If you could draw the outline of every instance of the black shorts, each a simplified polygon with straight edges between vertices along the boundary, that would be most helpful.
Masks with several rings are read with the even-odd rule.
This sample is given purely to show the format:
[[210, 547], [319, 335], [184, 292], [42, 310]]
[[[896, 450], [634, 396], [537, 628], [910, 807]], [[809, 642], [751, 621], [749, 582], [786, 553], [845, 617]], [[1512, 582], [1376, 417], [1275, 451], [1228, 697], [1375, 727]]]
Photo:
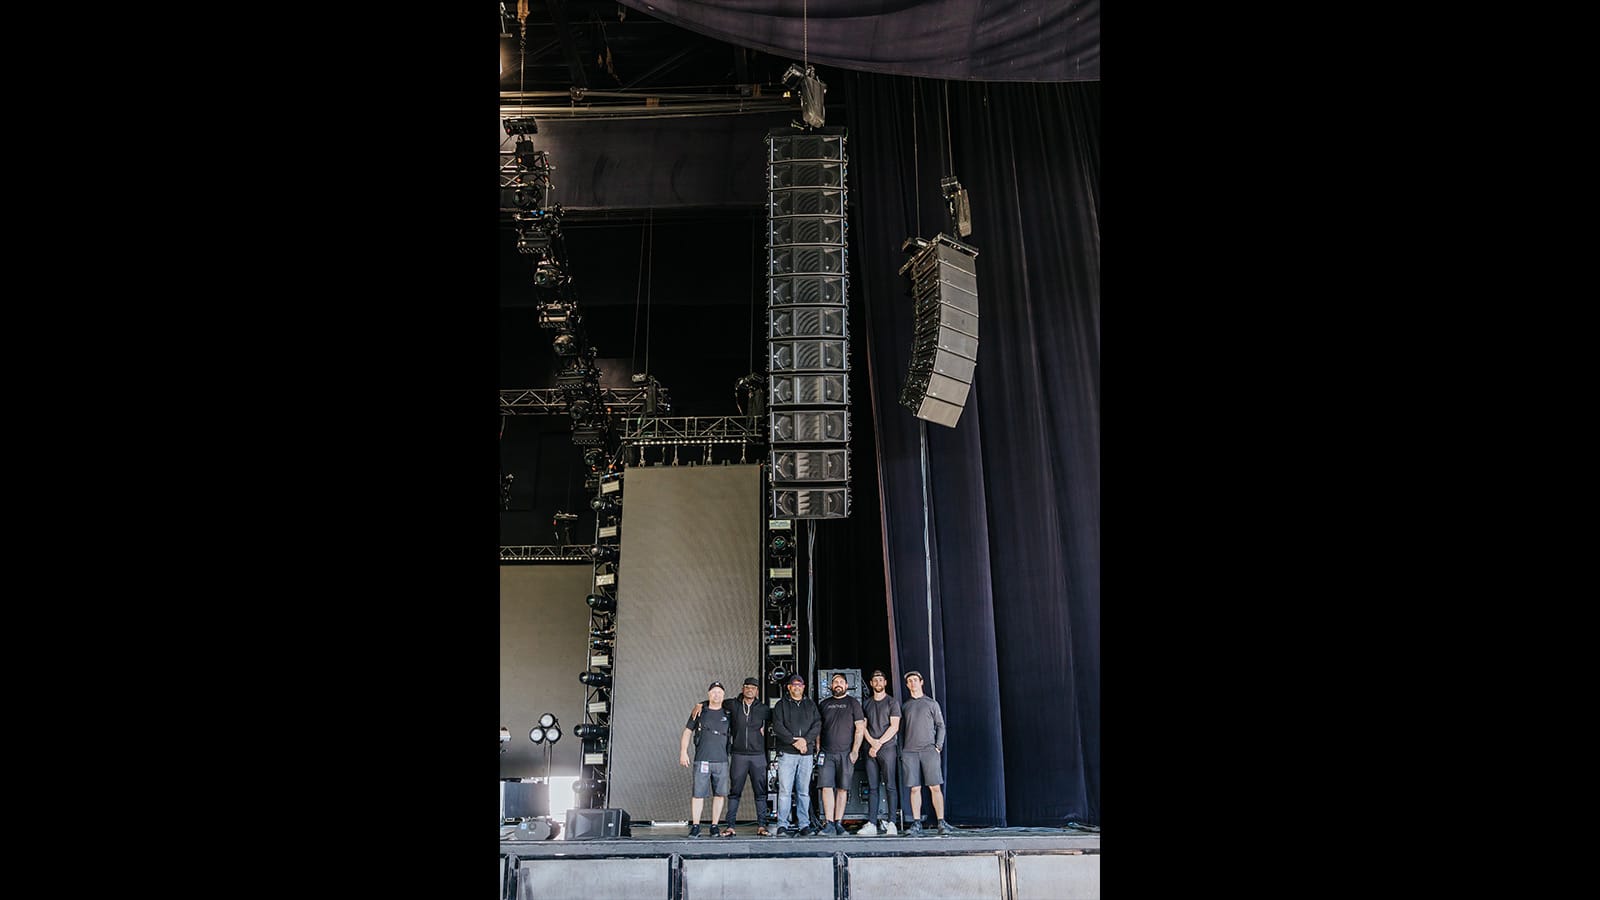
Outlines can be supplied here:
[[855, 765], [850, 760], [848, 751], [824, 753], [824, 763], [820, 769], [818, 785], [824, 787], [840, 789], [848, 789], [852, 786], [851, 779]]

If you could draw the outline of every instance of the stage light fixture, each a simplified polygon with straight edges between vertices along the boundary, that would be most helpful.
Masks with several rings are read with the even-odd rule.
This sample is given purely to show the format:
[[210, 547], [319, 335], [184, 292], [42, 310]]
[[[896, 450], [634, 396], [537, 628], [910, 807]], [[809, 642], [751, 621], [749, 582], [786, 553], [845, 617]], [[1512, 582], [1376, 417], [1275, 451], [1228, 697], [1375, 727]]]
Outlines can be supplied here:
[[546, 740], [549, 744], [553, 744], [559, 741], [562, 735], [562, 730], [557, 726], [553, 726], [545, 729], [545, 736]]
[[536, 744], [543, 743], [545, 736], [545, 732], [543, 728], [536, 726], [530, 730], [529, 735], [530, 741]]
[[579, 679], [584, 684], [595, 687], [606, 687], [611, 684], [611, 680], [610, 676], [599, 672], [585, 672], [580, 674]]
[[616, 599], [602, 595], [592, 594], [587, 597], [587, 602], [590, 607], [596, 611], [601, 612], [609, 612], [615, 610], [616, 606]]
[[771, 589], [769, 593], [769, 600], [774, 603], [780, 604], [785, 603], [792, 599], [792, 594], [789, 588], [783, 583], [776, 583]]
[[772, 553], [778, 555], [786, 555], [794, 550], [794, 545], [792, 537], [785, 533], [774, 533], [769, 544]]
[[609, 733], [609, 727], [595, 724], [583, 724], [575, 727], [573, 734], [583, 739], [604, 739], [608, 737]]
[[546, 713], [541, 716], [539, 720], [539, 724], [541, 727], [548, 728], [556, 725], [558, 721], [554, 715], [549, 713]]
[[769, 681], [776, 684], [782, 684], [788, 677], [788, 672], [780, 665], [775, 667], [769, 675]]
[[507, 135], [512, 136], [534, 134], [538, 133], [537, 123], [534, 117], [529, 116], [509, 117], [503, 119], [503, 124]]
[[592, 508], [598, 512], [603, 512], [616, 509], [622, 505], [622, 497], [614, 493], [594, 498], [590, 504]]
[[617, 560], [619, 553], [618, 548], [614, 546], [604, 545], [594, 545], [589, 548], [589, 553], [592, 558], [598, 561], [606, 561]]

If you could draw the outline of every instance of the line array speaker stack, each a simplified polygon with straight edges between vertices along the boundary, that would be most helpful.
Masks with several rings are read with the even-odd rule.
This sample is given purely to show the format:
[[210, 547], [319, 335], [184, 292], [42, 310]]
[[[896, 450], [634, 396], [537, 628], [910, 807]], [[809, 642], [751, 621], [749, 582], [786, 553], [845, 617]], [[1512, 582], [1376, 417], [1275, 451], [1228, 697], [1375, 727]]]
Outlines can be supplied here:
[[849, 333], [847, 317], [847, 135], [843, 128], [804, 131], [780, 127], [767, 132], [768, 158], [768, 422], [770, 430], [771, 517], [785, 519], [835, 519], [849, 516]]
[[976, 249], [940, 233], [931, 242], [912, 238], [906, 246], [920, 245], [920, 250], [899, 269], [900, 275], [911, 274], [915, 324], [910, 370], [901, 394], [901, 402], [919, 418], [954, 428], [964, 408], [974, 375], [978, 341], [978, 301], [975, 269]]

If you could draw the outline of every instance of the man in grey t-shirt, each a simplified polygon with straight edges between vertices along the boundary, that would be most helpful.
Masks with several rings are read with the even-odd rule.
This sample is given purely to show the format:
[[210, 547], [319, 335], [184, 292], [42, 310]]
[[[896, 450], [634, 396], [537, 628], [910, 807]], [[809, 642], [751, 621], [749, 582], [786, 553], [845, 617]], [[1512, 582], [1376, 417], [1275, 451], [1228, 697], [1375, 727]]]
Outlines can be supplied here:
[[955, 834], [955, 829], [945, 820], [940, 759], [945, 737], [945, 725], [942, 713], [936, 702], [922, 694], [923, 679], [919, 672], [911, 671], [904, 676], [909, 696], [902, 705], [902, 733], [904, 737], [902, 764], [904, 782], [910, 789], [911, 823], [906, 830], [907, 837], [923, 835], [921, 819], [921, 789], [925, 784], [929, 788], [940, 834], [946, 835]]

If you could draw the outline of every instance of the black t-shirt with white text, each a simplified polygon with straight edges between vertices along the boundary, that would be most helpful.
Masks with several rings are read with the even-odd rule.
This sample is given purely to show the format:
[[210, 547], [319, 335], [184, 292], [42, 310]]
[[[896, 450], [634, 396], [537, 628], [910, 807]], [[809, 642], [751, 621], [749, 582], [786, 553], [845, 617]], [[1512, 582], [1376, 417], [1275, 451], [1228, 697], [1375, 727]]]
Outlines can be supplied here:
[[864, 721], [865, 717], [861, 703], [853, 696], [847, 695], [840, 697], [828, 697], [817, 704], [821, 711], [822, 723], [821, 750], [825, 752], [848, 753], [853, 745], [855, 721]]

